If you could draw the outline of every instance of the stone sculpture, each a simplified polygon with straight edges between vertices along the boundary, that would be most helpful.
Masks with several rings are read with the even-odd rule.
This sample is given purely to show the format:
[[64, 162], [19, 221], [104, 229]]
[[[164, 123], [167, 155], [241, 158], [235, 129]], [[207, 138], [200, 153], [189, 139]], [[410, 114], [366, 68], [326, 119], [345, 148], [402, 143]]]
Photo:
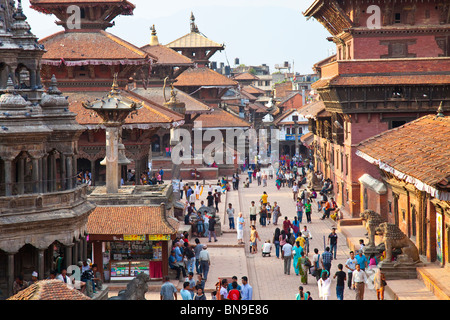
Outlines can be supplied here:
[[386, 221], [381, 217], [381, 215], [372, 210], [365, 210], [364, 212], [360, 213], [360, 218], [365, 221], [365, 226], [368, 233], [369, 241], [367, 245], [367, 247], [376, 247], [375, 242], [376, 228], [382, 223]]
[[404, 263], [421, 263], [419, 256], [418, 250], [414, 243], [394, 224], [383, 222], [376, 229], [376, 234], [383, 236], [383, 241], [385, 245], [386, 253], [386, 257], [384, 261], [388, 262], [392, 261], [392, 253], [394, 249], [401, 249], [402, 254], [397, 257], [397, 262], [394, 264], [397, 265]]
[[118, 296], [109, 298], [109, 300], [146, 300], [145, 295], [148, 290], [148, 283], [150, 280], [150, 276], [145, 273], [141, 272], [133, 279], [127, 284], [127, 289], [121, 292], [120, 292]]

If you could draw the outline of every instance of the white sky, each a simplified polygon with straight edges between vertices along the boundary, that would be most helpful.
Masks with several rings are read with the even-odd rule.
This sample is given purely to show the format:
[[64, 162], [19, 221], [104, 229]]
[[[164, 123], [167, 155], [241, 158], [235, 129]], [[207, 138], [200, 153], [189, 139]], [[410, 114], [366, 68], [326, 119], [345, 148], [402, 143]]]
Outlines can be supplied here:
[[[190, 32], [190, 14], [192, 10], [196, 18], [196, 23], [200, 31], [212, 40], [226, 45], [226, 49], [214, 55], [210, 61], [223, 62], [233, 67], [235, 58], [239, 58], [241, 64], [252, 65], [268, 64], [273, 72], [275, 64], [283, 64], [285, 60], [293, 64], [294, 71], [302, 73], [312, 73], [312, 65], [328, 56], [330, 49], [334, 49], [334, 45], [325, 39], [330, 35], [320, 23], [312, 19], [308, 21], [302, 14], [314, 0], [228, 0], [224, 1], [212, 0], [129, 0], [136, 5], [133, 16], [119, 16], [114, 20], [117, 25], [106, 30], [135, 45], [140, 46], [147, 44], [150, 36], [150, 26], [155, 24], [160, 43], [166, 44]], [[44, 15], [29, 8], [29, 0], [23, 0], [24, 11], [32, 28], [32, 32], [39, 38], [43, 38], [63, 29], [54, 24], [56, 17], [52, 15]]]

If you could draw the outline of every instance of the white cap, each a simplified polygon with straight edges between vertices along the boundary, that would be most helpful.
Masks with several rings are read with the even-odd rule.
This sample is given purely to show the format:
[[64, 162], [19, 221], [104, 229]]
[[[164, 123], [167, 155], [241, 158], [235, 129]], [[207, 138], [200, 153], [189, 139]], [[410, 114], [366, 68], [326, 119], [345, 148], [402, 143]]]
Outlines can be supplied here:
[[35, 271], [32, 272], [32, 277], [38, 277], [38, 273]]

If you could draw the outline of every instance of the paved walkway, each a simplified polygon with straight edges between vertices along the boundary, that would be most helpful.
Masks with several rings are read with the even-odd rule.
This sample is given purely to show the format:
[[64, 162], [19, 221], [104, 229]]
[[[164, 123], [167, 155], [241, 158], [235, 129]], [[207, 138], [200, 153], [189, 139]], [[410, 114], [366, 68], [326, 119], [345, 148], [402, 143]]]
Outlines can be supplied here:
[[[295, 205], [290, 188], [285, 187], [277, 190], [274, 180], [269, 180], [267, 187], [258, 186], [255, 180], [248, 189], [241, 186], [239, 191], [229, 191], [222, 199], [219, 213], [221, 220], [223, 233], [216, 242], [209, 243], [207, 238], [200, 238], [201, 242], [207, 244], [212, 262], [205, 289], [209, 300], [211, 291], [215, 290], [215, 285], [219, 278], [237, 276], [240, 283], [240, 278], [245, 275], [249, 277], [249, 282], [253, 288], [253, 300], [294, 300], [300, 284], [304, 287], [304, 291], [310, 291], [312, 299], [319, 300], [317, 283], [313, 277], [309, 274], [307, 286], [300, 283], [300, 277], [296, 276], [292, 266], [290, 275], [284, 275], [283, 261], [276, 258], [274, 248], [271, 257], [262, 257], [261, 252], [262, 242], [273, 239], [273, 234], [276, 227], [282, 229], [282, 225], [275, 226], [271, 223], [265, 227], [260, 226], [257, 221], [257, 229], [262, 241], [258, 245], [258, 254], [249, 254], [249, 239], [250, 227], [248, 209], [252, 200], [258, 204], [263, 191], [267, 191], [269, 203], [277, 202], [281, 209], [282, 216], [280, 222], [287, 216], [292, 221], [296, 214]], [[412, 299], [431, 300], [444, 299], [449, 291], [448, 285], [444, 285], [439, 288], [444, 294], [433, 294], [420, 279], [415, 280], [403, 280], [389, 281], [385, 296], [385, 300], [400, 299]], [[357, 245], [359, 239], [363, 237], [365, 233], [363, 227], [345, 227], [337, 230], [338, 238], [337, 259], [332, 262], [331, 276], [335, 275], [339, 262], [344, 265], [349, 256], [350, 249]], [[313, 203], [312, 224], [306, 224], [313, 237], [310, 243], [310, 252], [308, 256], [312, 261], [313, 248], [318, 248], [321, 254], [324, 250], [324, 244], [332, 227], [337, 227], [336, 223], [330, 219], [321, 220], [316, 203]], [[242, 212], [246, 222], [244, 233], [244, 245], [237, 245], [236, 232], [229, 229], [228, 220], [225, 216], [225, 208], [231, 202], [237, 213]], [[429, 268], [424, 277], [432, 278], [442, 276], [442, 268]], [[159, 299], [159, 285], [154, 285], [146, 296], [149, 300]], [[374, 290], [366, 287], [364, 298], [368, 300], [376, 300], [376, 294]], [[355, 300], [355, 292], [345, 287], [344, 294], [344, 300]], [[337, 299], [335, 290], [336, 280], [332, 279], [331, 301]], [[214, 186], [218, 181], [206, 181], [206, 186], [210, 183]], [[173, 281], [178, 288], [182, 287], [181, 282]], [[111, 290], [110, 296], [116, 295], [118, 290]], [[206, 192], [199, 198], [206, 201]], [[305, 226], [305, 216], [301, 227]], [[446, 272], [444, 279], [449, 279]], [[199, 206], [200, 200], [195, 205]]]

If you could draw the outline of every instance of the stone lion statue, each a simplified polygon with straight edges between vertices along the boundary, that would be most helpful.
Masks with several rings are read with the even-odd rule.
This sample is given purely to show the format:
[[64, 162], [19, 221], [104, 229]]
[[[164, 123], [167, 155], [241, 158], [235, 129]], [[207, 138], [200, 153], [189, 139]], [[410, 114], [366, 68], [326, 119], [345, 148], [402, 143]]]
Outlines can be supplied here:
[[322, 189], [322, 184], [317, 177], [317, 175], [311, 170], [307, 172], [307, 177], [308, 185], [307, 185], [309, 189], [320, 190]]
[[121, 296], [123, 301], [124, 300], [146, 300], [145, 298], [145, 294], [148, 290], [148, 283], [150, 280], [150, 276], [145, 273], [141, 272], [133, 279], [127, 284], [127, 288], [123, 295]]
[[376, 228], [382, 223], [386, 221], [381, 217], [381, 215], [372, 210], [364, 210], [366, 211], [360, 213], [360, 218], [365, 221], [365, 226], [368, 233], [369, 241], [369, 242], [366, 247], [373, 247], [375, 246], [375, 242]]
[[394, 224], [383, 222], [376, 229], [376, 234], [383, 236], [383, 241], [385, 245], [386, 251], [386, 257], [385, 261], [392, 261], [392, 255], [393, 249], [400, 249], [403, 253], [397, 259], [397, 263], [412, 261], [414, 263], [419, 263], [420, 261], [418, 250], [414, 243]]

